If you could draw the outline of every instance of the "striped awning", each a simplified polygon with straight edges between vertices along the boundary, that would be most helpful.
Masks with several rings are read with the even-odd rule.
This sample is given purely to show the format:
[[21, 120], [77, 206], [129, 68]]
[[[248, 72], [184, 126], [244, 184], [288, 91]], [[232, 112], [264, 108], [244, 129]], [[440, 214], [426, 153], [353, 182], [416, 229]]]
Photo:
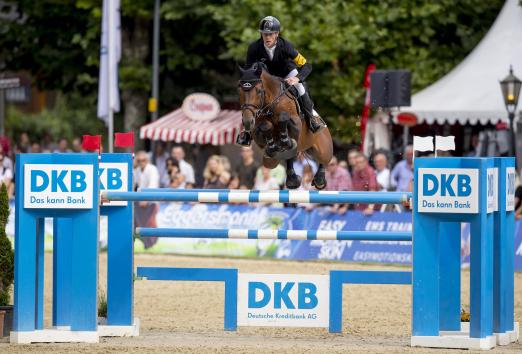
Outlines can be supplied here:
[[166, 141], [172, 141], [178, 143], [203, 144], [222, 145], [235, 143], [235, 139], [241, 128], [242, 120], [241, 111], [233, 110], [221, 110], [218, 116], [214, 119], [210, 121], [199, 121], [193, 120], [187, 117], [180, 108], [166, 115], [155, 121], [140, 128], [140, 139], [146, 139]]

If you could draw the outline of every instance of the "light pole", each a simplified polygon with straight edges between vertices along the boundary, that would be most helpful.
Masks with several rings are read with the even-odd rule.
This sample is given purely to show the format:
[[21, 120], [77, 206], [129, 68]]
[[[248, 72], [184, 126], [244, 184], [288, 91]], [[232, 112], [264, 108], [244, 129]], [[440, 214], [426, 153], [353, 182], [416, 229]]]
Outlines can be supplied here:
[[514, 120], [520, 92], [522, 84], [522, 81], [516, 77], [513, 73], [512, 65], [510, 68], [509, 75], [500, 82], [501, 89], [506, 108], [508, 112], [511, 133], [510, 134], [510, 156], [516, 156], [515, 140], [514, 127]]

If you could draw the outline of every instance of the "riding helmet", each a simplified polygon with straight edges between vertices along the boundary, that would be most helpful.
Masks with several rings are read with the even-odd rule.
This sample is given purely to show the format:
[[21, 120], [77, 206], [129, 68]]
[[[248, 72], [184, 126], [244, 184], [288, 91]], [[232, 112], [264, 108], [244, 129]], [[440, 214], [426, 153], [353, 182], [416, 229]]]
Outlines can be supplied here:
[[259, 32], [264, 33], [269, 33], [280, 32], [281, 27], [280, 23], [278, 19], [272, 16], [267, 16], [261, 20], [259, 24]]

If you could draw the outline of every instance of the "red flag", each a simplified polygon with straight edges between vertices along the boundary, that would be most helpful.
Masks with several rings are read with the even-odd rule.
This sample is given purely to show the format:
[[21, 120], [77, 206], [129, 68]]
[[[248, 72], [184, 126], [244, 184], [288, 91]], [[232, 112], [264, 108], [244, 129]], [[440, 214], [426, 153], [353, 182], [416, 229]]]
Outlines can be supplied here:
[[115, 133], [115, 141], [114, 143], [115, 147], [119, 147], [124, 148], [130, 147], [134, 148], [134, 132], [130, 131], [132, 132], [122, 133]]
[[364, 140], [367, 121], [369, 117], [370, 107], [371, 92], [370, 87], [371, 87], [370, 82], [370, 75], [376, 68], [375, 64], [369, 64], [367, 67], [363, 84], [363, 86], [366, 90], [366, 94], [365, 101], [363, 109], [361, 116], [361, 150], [364, 145]]
[[87, 151], [98, 151], [100, 150], [101, 142], [101, 135], [97, 135], [93, 136], [89, 135], [83, 135], [82, 146], [83, 149]]

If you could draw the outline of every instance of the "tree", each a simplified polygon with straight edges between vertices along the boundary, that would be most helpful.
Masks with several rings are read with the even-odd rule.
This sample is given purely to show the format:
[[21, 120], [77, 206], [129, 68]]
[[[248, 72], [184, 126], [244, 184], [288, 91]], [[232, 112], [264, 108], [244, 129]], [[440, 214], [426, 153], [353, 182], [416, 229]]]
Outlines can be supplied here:
[[[162, 0], [161, 12], [160, 107], [163, 112], [179, 105], [186, 94], [195, 91], [207, 91], [221, 99], [236, 100], [236, 63], [244, 61], [248, 43], [258, 38], [257, 25], [259, 20], [268, 14], [276, 15], [283, 23], [283, 34], [313, 65], [313, 72], [308, 81], [318, 109], [329, 122], [335, 136], [345, 142], [358, 139], [358, 116], [364, 101], [363, 76], [367, 64], [375, 63], [378, 69], [406, 68], [413, 71], [413, 90], [419, 90], [444, 75], [468, 54], [489, 28], [503, 4], [503, 0], [441, 0], [436, 2], [427, 0], [323, 0], [260, 1], [256, 0]], [[19, 0], [20, 17], [16, 20], [0, 22], [0, 66], [7, 70], [30, 70], [38, 86], [45, 89], [58, 89], [68, 95], [73, 93], [94, 97], [84, 105], [95, 117], [95, 98], [97, 90], [101, 12], [101, 0], [77, 0], [70, 2], [55, 0], [36, 1]], [[123, 56], [119, 71], [123, 113], [115, 118], [124, 117], [125, 124], [117, 120], [116, 127], [136, 128], [145, 121], [147, 100], [150, 89], [151, 37], [153, 0], [122, 0]]]
[[282, 35], [289, 39], [303, 55], [312, 61], [314, 71], [310, 77], [309, 83], [320, 111], [334, 127], [345, 127], [334, 132], [337, 137], [348, 141], [356, 137], [358, 130], [354, 129], [363, 103], [364, 92], [361, 87], [365, 68], [370, 63], [375, 63], [378, 69], [405, 68], [413, 71], [413, 90], [421, 89], [445, 74], [461, 60], [480, 40], [498, 13], [503, 1], [464, 0], [456, 2], [452, 0], [431, 1], [421, 0], [356, 0], [348, 2], [341, 0], [316, 1], [312, 0], [288, 1], [231, 0], [227, 5], [210, 5], [214, 16], [225, 28], [220, 32], [227, 44], [228, 49], [222, 56], [238, 60], [244, 59], [246, 45], [257, 37], [257, 23], [262, 17], [271, 14], [279, 18], [283, 25]]
[[9, 217], [9, 203], [7, 189], [4, 183], [0, 188], [0, 306], [4, 306], [10, 304], [10, 298], [9, 291], [14, 279], [14, 255], [11, 243], [7, 237], [5, 228]]

